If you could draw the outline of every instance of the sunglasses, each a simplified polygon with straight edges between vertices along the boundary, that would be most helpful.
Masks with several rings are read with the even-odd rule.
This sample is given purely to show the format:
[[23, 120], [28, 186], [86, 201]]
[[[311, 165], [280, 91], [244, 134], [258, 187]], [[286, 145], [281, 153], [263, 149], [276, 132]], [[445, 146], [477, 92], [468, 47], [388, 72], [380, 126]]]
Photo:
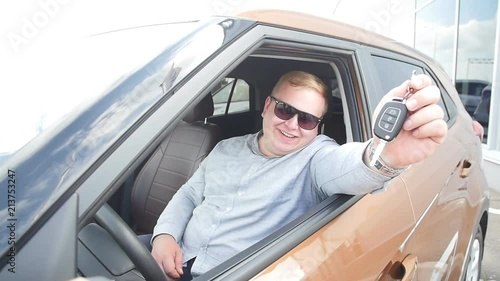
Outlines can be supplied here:
[[309, 130], [313, 129], [320, 123], [322, 119], [314, 116], [310, 114], [299, 110], [293, 107], [288, 104], [277, 99], [273, 96], [270, 96], [272, 100], [274, 100], [276, 104], [274, 110], [274, 114], [279, 118], [283, 120], [288, 120], [292, 118], [296, 115], [298, 115], [298, 124], [302, 129]]

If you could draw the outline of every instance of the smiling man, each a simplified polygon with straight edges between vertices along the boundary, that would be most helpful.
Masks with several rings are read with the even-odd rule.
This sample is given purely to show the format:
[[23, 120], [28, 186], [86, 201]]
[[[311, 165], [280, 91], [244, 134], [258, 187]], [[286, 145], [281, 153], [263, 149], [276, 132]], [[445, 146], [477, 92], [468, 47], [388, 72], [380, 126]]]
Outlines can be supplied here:
[[[387, 181], [401, 173], [406, 166], [420, 161], [431, 155], [446, 136], [447, 127], [443, 119], [443, 111], [437, 104], [440, 97], [439, 91], [426, 75], [414, 76], [411, 82], [415, 93], [407, 100], [409, 115], [399, 136], [386, 146], [379, 159], [384, 168], [369, 166], [372, 149], [380, 141], [376, 138], [364, 143], [352, 142], [340, 146], [329, 137], [317, 134], [317, 127], [327, 109], [327, 88], [320, 79], [311, 74], [294, 70], [282, 76], [265, 102], [262, 114], [264, 127], [259, 133], [223, 140], [218, 144], [187, 183], [182, 186], [164, 210], [155, 227], [152, 240], [152, 255], [169, 278], [189, 280], [207, 271], [260, 240], [304, 213], [310, 208], [329, 196], [336, 193], [363, 194], [382, 188]], [[386, 95], [381, 103], [392, 97], [405, 95], [409, 80]]]
[[[271, 96], [267, 98], [262, 115], [263, 119], [263, 134], [259, 141], [259, 148], [261, 153], [269, 157], [278, 156], [282, 156], [297, 150], [309, 144], [317, 135], [316, 127], [327, 110], [327, 89], [321, 80], [313, 75], [303, 72], [290, 72], [282, 76], [274, 88]], [[297, 108], [290, 106], [290, 104], [297, 104]]]

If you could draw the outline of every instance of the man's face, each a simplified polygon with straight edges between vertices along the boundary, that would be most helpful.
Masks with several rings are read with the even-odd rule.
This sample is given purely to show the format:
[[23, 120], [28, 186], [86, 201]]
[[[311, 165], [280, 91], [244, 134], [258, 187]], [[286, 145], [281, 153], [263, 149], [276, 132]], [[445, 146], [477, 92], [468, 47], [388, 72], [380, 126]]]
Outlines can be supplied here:
[[[310, 143], [317, 135], [317, 126], [311, 130], [307, 130], [300, 127], [298, 123], [298, 116], [297, 114], [288, 120], [281, 119], [275, 115], [274, 111], [276, 106], [276, 102], [268, 96], [265, 103], [262, 115], [263, 119], [263, 135], [259, 140], [259, 148], [261, 153], [269, 157], [282, 156], [300, 149]], [[322, 117], [325, 105], [325, 101], [322, 95], [318, 92], [312, 89], [304, 87], [294, 87], [287, 82], [282, 84], [273, 95], [277, 99], [303, 112], [308, 113], [318, 118]]]

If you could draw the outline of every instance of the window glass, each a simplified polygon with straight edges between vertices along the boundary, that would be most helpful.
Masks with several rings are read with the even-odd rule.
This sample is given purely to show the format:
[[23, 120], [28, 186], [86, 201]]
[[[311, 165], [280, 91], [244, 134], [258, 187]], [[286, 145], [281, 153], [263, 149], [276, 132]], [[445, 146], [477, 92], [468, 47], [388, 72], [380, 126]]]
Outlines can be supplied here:
[[411, 77], [413, 70], [415, 70], [417, 74], [422, 74], [423, 72], [421, 67], [404, 62], [377, 56], [373, 56], [374, 61], [377, 72], [384, 92], [378, 93], [378, 98], [379, 100], [388, 92], [392, 89]]
[[244, 80], [238, 79], [232, 95], [231, 102], [229, 108], [228, 113], [233, 113], [237, 112], [248, 111], [249, 109], [249, 86]]
[[[454, 74], [455, 86], [468, 113], [485, 127], [485, 134], [484, 143], [487, 139], [489, 114], [489, 106], [491, 94], [491, 88], [495, 42], [498, 1], [454, 0], [426, 1], [422, 0], [416, 0], [415, 48], [425, 53], [439, 62], [451, 78]], [[455, 14], [457, 2], [459, 5], [458, 32], [455, 24], [457, 20]], [[453, 57], [456, 53], [456, 69], [454, 69]], [[455, 38], [458, 42], [456, 49], [454, 42]]]
[[[374, 62], [383, 91], [380, 93], [378, 93], [378, 101], [388, 92], [395, 87], [399, 86], [404, 81], [409, 79], [414, 69], [418, 75], [423, 73], [423, 69], [419, 66], [404, 62], [377, 56], [373, 56]], [[443, 109], [445, 113], [445, 121], [450, 120], [446, 106], [444, 105], [443, 98], [441, 98], [439, 104]], [[435, 80], [433, 84], [437, 85]]]
[[488, 132], [489, 110], [495, 46], [496, 24], [496, 14], [498, 1], [488, 1], [460, 0], [460, 14], [458, 30], [458, 43], [457, 58], [456, 87], [460, 95], [463, 104], [470, 115], [484, 127], [484, 136], [483, 143], [487, 141]]
[[218, 115], [222, 115], [232, 113], [247, 111], [249, 110], [249, 86], [244, 80], [240, 79], [228, 78], [224, 78], [216, 88], [214, 89], [212, 94], [214, 102], [214, 116]]
[[440, 63], [450, 77], [452, 76], [454, 51], [453, 50], [455, 34], [455, 20], [456, 0], [440, 0], [438, 1], [418, 1], [415, 17], [415, 48], [431, 57]]

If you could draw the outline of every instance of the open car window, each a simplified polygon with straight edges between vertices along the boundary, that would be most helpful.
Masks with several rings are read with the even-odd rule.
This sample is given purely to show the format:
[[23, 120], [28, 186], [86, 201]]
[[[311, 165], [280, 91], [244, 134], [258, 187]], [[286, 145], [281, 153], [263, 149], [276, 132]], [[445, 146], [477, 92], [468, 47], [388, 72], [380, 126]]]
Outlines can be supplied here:
[[212, 95], [214, 103], [214, 116], [222, 115], [246, 111], [250, 110], [250, 91], [249, 86], [246, 81], [242, 79], [228, 78], [223, 78], [217, 88], [212, 91]]

